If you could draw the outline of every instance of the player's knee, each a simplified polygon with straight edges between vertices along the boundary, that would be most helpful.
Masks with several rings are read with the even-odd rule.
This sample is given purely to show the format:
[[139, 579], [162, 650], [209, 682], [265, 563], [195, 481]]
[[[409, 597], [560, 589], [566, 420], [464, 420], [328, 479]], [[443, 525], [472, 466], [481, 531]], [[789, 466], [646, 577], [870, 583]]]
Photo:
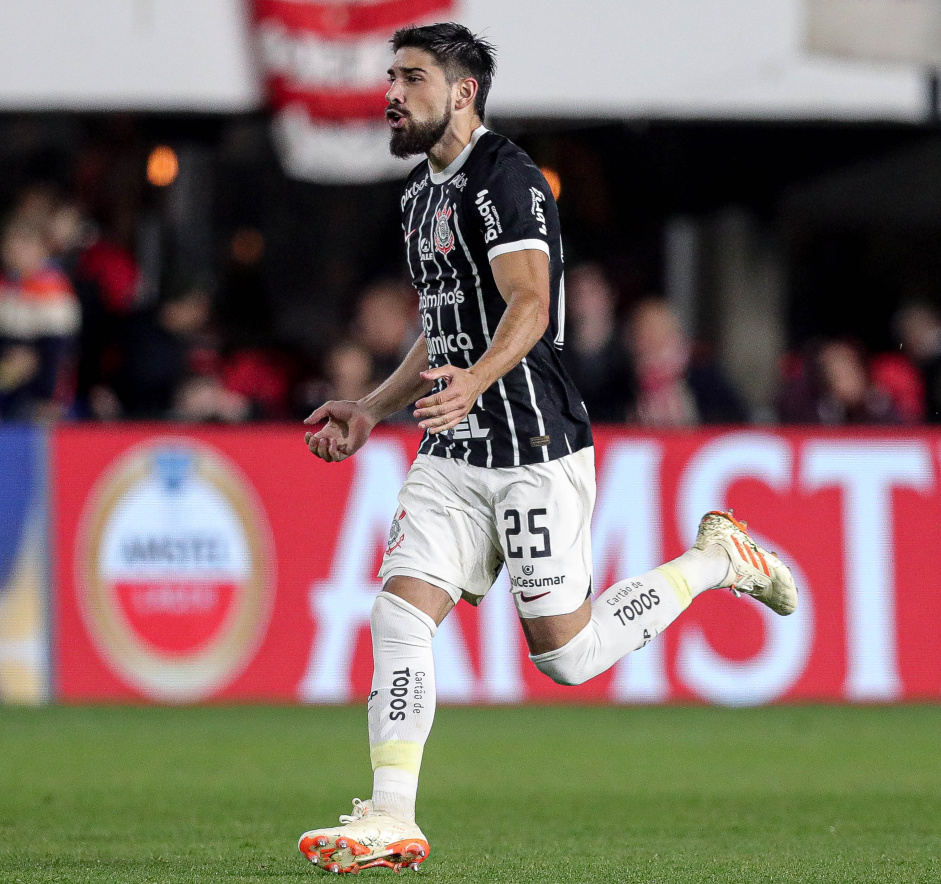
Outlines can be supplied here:
[[589, 679], [586, 675], [570, 665], [569, 661], [560, 660], [556, 661], [548, 661], [543, 663], [533, 660], [538, 669], [550, 678], [557, 684], [564, 686], [577, 686]]
[[374, 598], [370, 614], [370, 628], [374, 631], [382, 625], [383, 621], [391, 609], [389, 607], [390, 603], [387, 597], [384, 597], [381, 593]]
[[565, 686], [578, 686], [599, 673], [595, 661], [597, 657], [596, 650], [597, 637], [590, 623], [564, 646], [558, 649], [539, 655], [529, 655], [536, 667], [556, 683]]
[[433, 619], [410, 603], [399, 597], [385, 592], [380, 592], [374, 600], [370, 615], [370, 627], [373, 634], [409, 636], [416, 634], [434, 636], [437, 628]]
[[409, 610], [412, 606], [402, 600], [381, 592], [374, 599], [370, 615], [370, 626], [373, 631], [381, 628], [386, 631], [393, 629], [400, 625], [409, 623], [411, 611]]

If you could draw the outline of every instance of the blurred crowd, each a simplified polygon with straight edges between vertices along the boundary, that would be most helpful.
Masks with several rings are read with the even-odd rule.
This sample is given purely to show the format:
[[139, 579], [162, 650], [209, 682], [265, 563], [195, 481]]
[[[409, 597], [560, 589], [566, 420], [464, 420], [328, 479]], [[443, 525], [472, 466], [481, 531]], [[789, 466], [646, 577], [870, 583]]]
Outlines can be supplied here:
[[[767, 412], [757, 413], [727, 379], [706, 344], [692, 339], [684, 330], [678, 315], [662, 297], [647, 296], [620, 311], [618, 298], [600, 265], [581, 265], [566, 273], [567, 322], [566, 345], [563, 361], [582, 392], [590, 415], [597, 421], [625, 422], [660, 428], [749, 423], [770, 418]], [[894, 314], [893, 333], [899, 350], [885, 353], [869, 353], [860, 341], [841, 337], [813, 339], [799, 350], [787, 353], [781, 361], [770, 419], [786, 424], [824, 425], [941, 423], [941, 312], [928, 301], [909, 301]]]
[[233, 238], [223, 303], [204, 285], [186, 282], [167, 292], [157, 292], [142, 273], [127, 231], [95, 223], [77, 202], [60, 196], [53, 187], [38, 185], [21, 192], [0, 234], [0, 420], [164, 420], [235, 422], [254, 419], [283, 419], [293, 416], [291, 395], [299, 361], [269, 345], [264, 300], [255, 298], [256, 287], [244, 284], [261, 254], [258, 234], [239, 230]]
[[[158, 293], [143, 276], [128, 238], [92, 220], [77, 201], [38, 184], [20, 192], [0, 231], [0, 420], [166, 420], [227, 422], [298, 419], [329, 398], [357, 399], [380, 383], [397, 365], [420, 332], [415, 292], [405, 280], [379, 279], [359, 294], [345, 323], [322, 353], [303, 352], [272, 342], [273, 321], [258, 270], [265, 246], [260, 232], [246, 228], [234, 232], [217, 286], [188, 282]], [[690, 338], [669, 302], [653, 294], [625, 304], [599, 264], [581, 264], [566, 272], [566, 363], [593, 420], [661, 428], [752, 423], [757, 417], [723, 373], [706, 344]], [[859, 341], [821, 338], [783, 359], [774, 409], [777, 421], [798, 424], [916, 424], [941, 421], [941, 315], [929, 302], [910, 302], [898, 309], [893, 330], [900, 349], [889, 353], [868, 354]], [[410, 421], [409, 408], [390, 420]]]

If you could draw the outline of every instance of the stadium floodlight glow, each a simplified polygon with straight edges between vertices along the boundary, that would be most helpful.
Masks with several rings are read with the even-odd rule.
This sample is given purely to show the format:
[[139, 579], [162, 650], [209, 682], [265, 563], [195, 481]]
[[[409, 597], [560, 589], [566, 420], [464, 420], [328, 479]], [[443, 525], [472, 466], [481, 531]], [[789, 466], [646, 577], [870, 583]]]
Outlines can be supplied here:
[[157, 187], [166, 187], [173, 183], [177, 177], [179, 170], [179, 162], [176, 152], [170, 147], [166, 145], [158, 145], [151, 152], [148, 158], [146, 172], [148, 182]]
[[559, 173], [554, 169], [547, 167], [542, 167], [540, 170], [545, 178], [549, 186], [554, 199], [558, 200], [561, 192], [561, 179]]

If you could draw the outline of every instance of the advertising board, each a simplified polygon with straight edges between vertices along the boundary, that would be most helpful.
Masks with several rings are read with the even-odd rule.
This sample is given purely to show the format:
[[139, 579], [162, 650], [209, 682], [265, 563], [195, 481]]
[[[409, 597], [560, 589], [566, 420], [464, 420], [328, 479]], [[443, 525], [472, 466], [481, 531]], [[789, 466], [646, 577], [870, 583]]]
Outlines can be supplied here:
[[40, 430], [24, 427], [0, 427], [0, 702], [39, 703], [48, 697], [48, 658], [46, 605], [47, 557], [44, 457], [44, 435]]
[[[567, 702], [760, 704], [781, 701], [890, 702], [941, 697], [941, 593], [932, 551], [941, 548], [941, 432], [728, 430], [664, 434], [601, 428], [596, 433], [598, 496], [592, 528], [595, 590], [648, 570], [688, 548], [704, 511], [730, 507], [750, 524], [757, 541], [792, 565], [802, 596], [797, 614], [781, 619], [752, 600], [721, 591], [705, 593], [667, 632], [602, 675], [577, 689], [557, 686], [530, 664], [504, 573], [478, 610], [461, 602], [435, 638], [438, 698], [450, 703]], [[177, 429], [165, 427], [98, 428], [73, 426], [56, 429], [52, 441], [58, 595], [55, 638], [58, 697], [67, 701], [255, 701], [342, 703], [366, 698], [372, 671], [367, 619], [378, 584], [376, 573], [396, 509], [396, 494], [419, 441], [413, 431], [379, 431], [356, 456], [340, 464], [325, 465], [307, 452], [300, 429], [282, 427]]]

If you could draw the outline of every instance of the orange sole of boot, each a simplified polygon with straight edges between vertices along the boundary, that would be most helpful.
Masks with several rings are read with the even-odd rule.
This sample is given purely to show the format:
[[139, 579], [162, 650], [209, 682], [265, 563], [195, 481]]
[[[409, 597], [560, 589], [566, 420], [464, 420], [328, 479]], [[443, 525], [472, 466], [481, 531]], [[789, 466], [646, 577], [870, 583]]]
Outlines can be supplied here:
[[374, 853], [370, 848], [352, 839], [339, 837], [331, 846], [329, 838], [322, 836], [302, 839], [299, 845], [300, 852], [312, 863], [329, 873], [338, 874], [355, 874], [365, 868], [384, 867], [389, 868], [398, 873], [406, 869], [417, 870], [418, 866], [430, 856], [430, 845], [421, 839], [409, 839], [389, 844], [381, 856], [374, 859], [367, 858]]

